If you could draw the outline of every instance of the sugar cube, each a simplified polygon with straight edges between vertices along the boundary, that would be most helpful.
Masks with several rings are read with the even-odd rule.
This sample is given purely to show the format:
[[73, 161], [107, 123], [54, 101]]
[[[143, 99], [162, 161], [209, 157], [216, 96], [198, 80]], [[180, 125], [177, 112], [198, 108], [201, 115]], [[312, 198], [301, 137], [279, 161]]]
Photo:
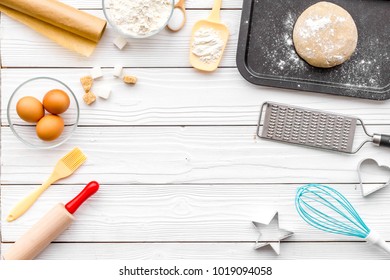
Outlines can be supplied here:
[[106, 99], [108, 99], [111, 93], [111, 88], [106, 86], [101, 86], [103, 87], [98, 87], [94, 90], [96, 95], [101, 98]]
[[122, 50], [126, 45], [127, 44], [127, 40], [122, 37], [119, 36], [115, 38], [113, 42], [113, 43], [118, 49]]
[[133, 84], [133, 85], [137, 83], [137, 77], [129, 75], [126, 75], [123, 77], [123, 81], [128, 84]]
[[121, 78], [122, 72], [123, 67], [118, 65], [116, 67], [115, 65], [113, 72], [113, 76], [119, 78], [120, 76]]
[[91, 73], [90, 73], [92, 78], [95, 79], [97, 79], [103, 76], [103, 73], [101, 68], [97, 66], [98, 67], [94, 67], [91, 69]]
[[91, 105], [94, 101], [95, 103], [96, 98], [95, 94], [90, 91], [88, 92], [87, 92], [83, 95], [83, 99], [84, 101], [87, 105]]
[[90, 75], [82, 77], [81, 76], [80, 81], [85, 92], [89, 92], [91, 88], [93, 83], [93, 79]]

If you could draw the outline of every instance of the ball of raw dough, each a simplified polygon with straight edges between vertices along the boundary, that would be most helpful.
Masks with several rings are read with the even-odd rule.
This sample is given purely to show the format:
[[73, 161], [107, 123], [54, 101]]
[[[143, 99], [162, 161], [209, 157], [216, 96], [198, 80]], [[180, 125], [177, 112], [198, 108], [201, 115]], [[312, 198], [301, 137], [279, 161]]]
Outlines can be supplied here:
[[304, 11], [296, 21], [293, 32], [293, 38], [294, 46], [298, 55], [311, 65], [316, 67], [329, 68], [341, 64], [350, 58], [355, 50], [357, 44], [358, 34], [354, 20], [348, 12], [339, 6], [328, 2], [320, 2], [311, 6]]

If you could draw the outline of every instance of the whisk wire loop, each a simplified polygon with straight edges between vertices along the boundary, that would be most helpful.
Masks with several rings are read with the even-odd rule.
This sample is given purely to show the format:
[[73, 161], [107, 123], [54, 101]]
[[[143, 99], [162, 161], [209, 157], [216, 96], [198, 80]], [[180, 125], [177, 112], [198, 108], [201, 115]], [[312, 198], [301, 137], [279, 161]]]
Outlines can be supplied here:
[[[309, 215], [307, 211], [303, 210], [302, 210], [301, 214], [302, 213], [305, 221], [319, 229], [324, 230], [328, 232], [335, 233], [339, 233], [343, 234], [348, 235], [351, 230], [351, 228], [341, 223], [334, 218], [330, 216], [325, 214], [309, 205], [305, 204], [307, 207], [307, 209], [313, 211], [314, 214], [318, 214], [318, 217], [310, 215]], [[339, 230], [336, 232], [333, 228], [335, 224], [339, 226]]]
[[324, 185], [316, 184], [309, 184], [299, 188], [297, 194], [295, 202], [296, 208], [300, 216], [309, 224], [318, 229], [331, 233], [362, 238], [366, 238], [370, 232], [370, 230], [366, 225], [349, 201], [340, 193], [334, 189]]
[[[309, 224], [313, 224], [311, 223], [314, 222], [317, 224], [321, 224], [321, 228], [317, 227], [317, 228], [321, 229], [325, 229], [329, 232], [336, 233], [332, 228], [334, 225], [338, 225], [340, 228], [339, 227], [339, 232], [343, 232], [343, 234], [348, 235], [349, 235], [349, 233], [352, 229], [346, 225], [342, 223], [336, 219], [328, 215], [305, 203], [305, 206], [314, 213], [318, 215], [320, 217], [311, 217], [309, 216], [308, 220], [310, 220]], [[308, 216], [307, 212], [303, 210], [304, 213]]]
[[[322, 189], [318, 192], [314, 192], [310, 190], [310, 193], [314, 195], [320, 199], [320, 203], [328, 207], [360, 229], [364, 231], [365, 229], [361, 225], [362, 220], [353, 207], [345, 197], [340, 193], [332, 188], [332, 192], [337, 196], [335, 196], [327, 190]], [[324, 195], [326, 197], [332, 197], [337, 203], [341, 205], [343, 210], [345, 209], [349, 215], [344, 215], [344, 213], [334, 205], [333, 206], [332, 202], [326, 199], [322, 196], [320, 194]], [[332, 217], [326, 215], [328, 219], [331, 219], [333, 223], [335, 223], [342, 228], [349, 228], [350, 232], [354, 228], [349, 227], [343, 223]]]

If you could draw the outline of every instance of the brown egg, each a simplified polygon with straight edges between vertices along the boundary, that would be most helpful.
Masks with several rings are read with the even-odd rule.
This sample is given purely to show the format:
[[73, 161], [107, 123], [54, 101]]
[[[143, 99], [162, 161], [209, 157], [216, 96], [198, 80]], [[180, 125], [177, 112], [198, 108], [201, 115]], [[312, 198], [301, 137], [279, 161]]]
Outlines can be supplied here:
[[39, 100], [34, 97], [30, 96], [25, 96], [18, 101], [16, 107], [16, 111], [20, 118], [27, 122], [33, 123], [37, 122], [45, 115], [44, 108], [42, 104]]
[[45, 109], [49, 112], [53, 114], [60, 114], [65, 112], [69, 107], [70, 103], [70, 99], [66, 92], [62, 90], [58, 89], [53, 89], [46, 93], [46, 94], [43, 99], [43, 105]]
[[36, 130], [37, 136], [41, 139], [45, 141], [51, 141], [56, 139], [60, 136], [64, 129], [64, 123], [63, 119], [59, 116], [53, 115], [46, 115], [38, 122], [36, 126]]

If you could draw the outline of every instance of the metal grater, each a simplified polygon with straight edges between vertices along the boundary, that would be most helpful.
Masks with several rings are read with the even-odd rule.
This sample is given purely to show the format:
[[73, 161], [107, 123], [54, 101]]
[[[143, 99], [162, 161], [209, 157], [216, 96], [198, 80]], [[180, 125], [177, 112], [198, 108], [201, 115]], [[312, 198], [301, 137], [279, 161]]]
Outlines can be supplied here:
[[[366, 142], [372, 142], [380, 146], [390, 146], [390, 136], [378, 134], [369, 135], [363, 123], [359, 118], [334, 114], [322, 111], [269, 102], [267, 102], [262, 105], [258, 124], [257, 135], [262, 138], [325, 149], [348, 153], [356, 153]], [[358, 122], [360, 122], [364, 131], [371, 139], [363, 142], [357, 149], [353, 150], [353, 145], [355, 132]], [[260, 133], [261, 126], [263, 127]]]

